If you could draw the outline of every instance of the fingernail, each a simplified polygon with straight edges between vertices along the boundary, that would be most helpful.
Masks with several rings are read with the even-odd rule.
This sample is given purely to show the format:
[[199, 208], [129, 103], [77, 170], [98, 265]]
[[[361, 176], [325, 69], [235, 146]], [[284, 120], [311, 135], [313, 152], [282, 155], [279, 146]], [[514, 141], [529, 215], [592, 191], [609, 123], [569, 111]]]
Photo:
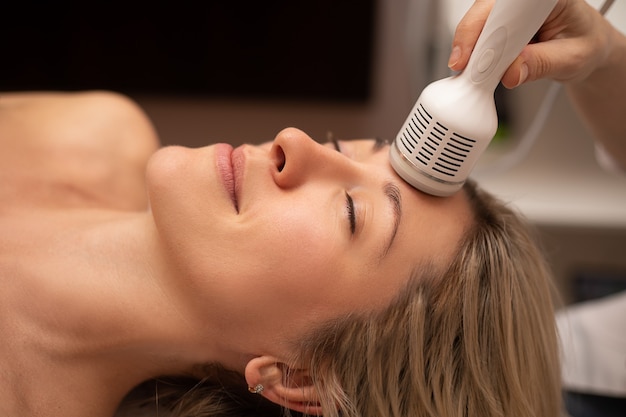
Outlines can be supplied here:
[[461, 49], [459, 46], [455, 46], [452, 50], [449, 59], [448, 63], [448, 67], [451, 68], [455, 66], [459, 60], [461, 56]]
[[518, 82], [516, 86], [516, 87], [520, 85], [525, 82], [528, 76], [528, 66], [526, 63], [522, 63], [520, 67], [520, 74]]

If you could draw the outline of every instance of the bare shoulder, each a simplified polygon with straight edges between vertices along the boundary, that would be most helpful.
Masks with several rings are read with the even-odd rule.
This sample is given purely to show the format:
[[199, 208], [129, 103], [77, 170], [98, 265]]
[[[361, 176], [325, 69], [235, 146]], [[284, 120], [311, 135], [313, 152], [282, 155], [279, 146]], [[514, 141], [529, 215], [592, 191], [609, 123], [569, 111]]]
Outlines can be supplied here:
[[138, 105], [129, 98], [117, 93], [105, 91], [88, 91], [90, 92], [67, 93], [53, 92], [0, 94], [0, 145], [5, 145], [7, 141], [50, 147], [87, 147], [105, 149], [118, 153], [141, 157], [158, 147], [158, 139], [148, 118]]
[[19, 190], [37, 191], [36, 195], [47, 195], [63, 204], [65, 194], [74, 203], [82, 201], [91, 204], [112, 205], [121, 208], [137, 208], [146, 204], [143, 179], [145, 166], [150, 156], [159, 146], [157, 135], [148, 117], [135, 102], [123, 95], [104, 91], [92, 91], [75, 93], [61, 93], [57, 92], [0, 94], [0, 175], [7, 191], [13, 183]]

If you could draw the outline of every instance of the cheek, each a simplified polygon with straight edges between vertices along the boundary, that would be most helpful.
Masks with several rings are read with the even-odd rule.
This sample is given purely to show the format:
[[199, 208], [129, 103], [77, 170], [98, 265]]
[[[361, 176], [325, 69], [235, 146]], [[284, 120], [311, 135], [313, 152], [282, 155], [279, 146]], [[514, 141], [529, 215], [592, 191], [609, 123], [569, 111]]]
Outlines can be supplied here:
[[280, 281], [297, 289], [299, 285], [310, 289], [323, 288], [330, 276], [338, 268], [337, 259], [341, 249], [338, 240], [338, 236], [335, 228], [322, 221], [318, 221], [305, 215], [300, 210], [294, 210], [271, 219], [272, 226], [265, 231], [266, 243], [271, 249], [268, 258], [278, 278], [285, 275], [285, 279]]
[[[279, 340], [290, 340], [305, 328], [336, 315], [335, 309], [328, 301], [328, 293], [333, 291], [332, 284], [336, 271], [328, 243], [328, 233], [316, 228], [302, 227], [301, 221], [289, 216], [282, 216], [280, 222], [273, 223], [271, 228], [265, 228], [262, 238], [253, 243], [252, 239], [242, 246], [241, 261], [236, 267], [235, 272], [220, 288], [223, 295], [220, 299], [230, 299], [229, 303], [223, 305], [222, 312], [228, 312], [231, 323], [239, 323], [239, 329], [247, 328], [250, 317], [258, 318], [248, 332], [261, 332], [264, 337]], [[254, 230], [255, 236], [261, 230]]]
[[307, 314], [315, 310], [325, 308], [329, 293], [333, 292], [335, 283], [340, 282], [341, 266], [339, 261], [341, 248], [338, 241], [337, 231], [326, 223], [319, 222], [306, 215], [306, 211], [294, 210], [265, 219], [261, 224], [265, 224], [256, 244], [248, 246], [246, 250], [253, 261], [252, 272], [246, 279], [254, 289], [253, 300], [264, 308], [289, 314], [298, 312]]

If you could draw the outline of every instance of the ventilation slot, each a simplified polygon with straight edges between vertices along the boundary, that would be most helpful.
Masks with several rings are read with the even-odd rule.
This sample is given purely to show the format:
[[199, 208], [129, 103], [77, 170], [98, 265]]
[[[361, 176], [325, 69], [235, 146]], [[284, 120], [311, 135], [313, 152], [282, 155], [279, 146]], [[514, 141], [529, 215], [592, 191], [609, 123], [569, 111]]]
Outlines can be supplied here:
[[473, 148], [476, 140], [460, 135], [453, 132], [448, 141], [443, 148], [432, 169], [447, 176], [454, 176], [459, 170], [461, 166]]
[[417, 160], [424, 165], [428, 165], [429, 161], [433, 157], [433, 153], [423, 152], [419, 150], [423, 145], [423, 139], [428, 131], [432, 118], [420, 103], [416, 111], [411, 116], [400, 137], [400, 143], [408, 154], [414, 155]]
[[476, 144], [475, 140], [451, 131], [447, 127], [433, 119], [433, 118], [420, 103], [408, 120], [399, 138], [398, 146], [402, 147], [405, 155], [411, 155], [415, 163], [447, 177], [455, 177], [463, 165]]

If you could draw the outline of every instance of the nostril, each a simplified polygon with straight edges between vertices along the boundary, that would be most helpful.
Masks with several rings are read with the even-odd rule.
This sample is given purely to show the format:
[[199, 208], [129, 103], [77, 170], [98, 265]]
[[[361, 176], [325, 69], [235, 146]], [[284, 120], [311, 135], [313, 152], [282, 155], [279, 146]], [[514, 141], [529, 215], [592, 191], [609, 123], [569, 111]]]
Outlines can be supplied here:
[[278, 170], [278, 172], [282, 172], [284, 168], [285, 164], [285, 154], [281, 146], [275, 146], [274, 153], [274, 162]]

